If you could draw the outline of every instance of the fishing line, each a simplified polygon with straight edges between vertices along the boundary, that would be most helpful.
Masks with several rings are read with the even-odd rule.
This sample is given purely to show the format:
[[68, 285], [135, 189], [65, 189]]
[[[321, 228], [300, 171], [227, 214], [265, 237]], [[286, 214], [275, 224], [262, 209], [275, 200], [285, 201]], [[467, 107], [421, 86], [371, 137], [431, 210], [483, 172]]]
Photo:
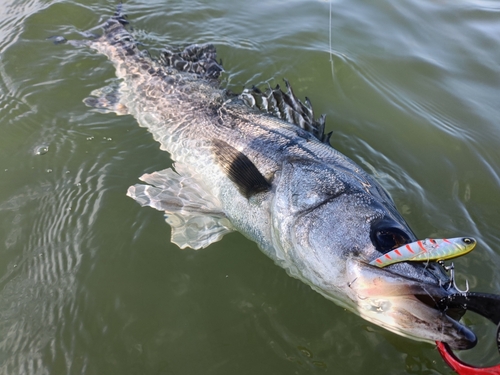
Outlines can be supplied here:
[[334, 82], [334, 65], [332, 47], [332, 4], [331, 0], [329, 0], [329, 59], [331, 66], [332, 81]]

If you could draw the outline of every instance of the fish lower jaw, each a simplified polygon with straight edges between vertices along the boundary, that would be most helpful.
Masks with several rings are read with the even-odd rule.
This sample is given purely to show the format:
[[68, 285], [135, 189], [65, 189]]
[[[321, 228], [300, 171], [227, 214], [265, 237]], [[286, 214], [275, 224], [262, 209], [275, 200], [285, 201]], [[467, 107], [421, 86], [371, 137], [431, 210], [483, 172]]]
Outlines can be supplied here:
[[448, 293], [436, 284], [428, 284], [414, 278], [392, 272], [383, 268], [375, 267], [354, 259], [349, 259], [346, 263], [346, 278], [349, 282], [345, 291], [356, 309], [356, 313], [365, 319], [398, 334], [418, 341], [431, 342], [439, 341], [445, 342], [453, 349], [468, 349], [473, 347], [477, 340], [474, 333], [447, 314], [438, 308], [438, 302]]
[[424, 304], [414, 296], [409, 295], [404, 297], [372, 298], [359, 299], [356, 311], [362, 318], [399, 335], [418, 341], [433, 343], [437, 341], [446, 342], [452, 349], [457, 350], [470, 349], [476, 345], [477, 339], [474, 333], [466, 327], [437, 309]]

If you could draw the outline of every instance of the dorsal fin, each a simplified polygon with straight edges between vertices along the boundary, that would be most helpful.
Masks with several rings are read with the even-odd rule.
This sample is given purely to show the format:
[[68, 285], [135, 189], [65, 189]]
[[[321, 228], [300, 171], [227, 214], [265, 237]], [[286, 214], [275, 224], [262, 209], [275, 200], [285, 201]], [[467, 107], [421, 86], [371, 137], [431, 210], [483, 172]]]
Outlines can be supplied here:
[[236, 185], [242, 194], [243, 195], [248, 198], [255, 194], [269, 190], [271, 186], [270, 184], [246, 155], [239, 151], [222, 140], [214, 139], [212, 141], [214, 153], [219, 164], [227, 175]]
[[240, 97], [249, 107], [258, 109], [264, 112], [269, 113], [279, 118], [294, 124], [309, 132], [322, 142], [328, 144], [332, 133], [324, 134], [325, 126], [325, 115], [320, 116], [318, 119], [314, 119], [314, 113], [310, 101], [306, 96], [304, 104], [295, 96], [288, 81], [284, 80], [287, 88], [287, 92], [282, 91], [278, 84], [274, 89], [270, 87], [264, 92], [255, 87], [251, 89], [245, 89]]
[[204, 44], [202, 45], [194, 44], [187, 47], [183, 50], [174, 51], [165, 49], [160, 56], [160, 60], [163, 65], [175, 68], [180, 71], [198, 74], [199, 75], [205, 78], [217, 79], [223, 70], [222, 65], [222, 60], [218, 63], [216, 60], [216, 48], [211, 44]]

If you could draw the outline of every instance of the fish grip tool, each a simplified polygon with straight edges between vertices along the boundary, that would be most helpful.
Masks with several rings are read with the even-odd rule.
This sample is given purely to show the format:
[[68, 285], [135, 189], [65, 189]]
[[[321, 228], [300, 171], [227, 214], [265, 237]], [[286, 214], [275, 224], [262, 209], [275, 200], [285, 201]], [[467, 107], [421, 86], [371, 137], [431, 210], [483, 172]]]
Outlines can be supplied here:
[[[471, 292], [465, 293], [458, 293], [447, 296], [440, 300], [438, 304], [443, 310], [450, 308], [460, 307], [478, 314], [488, 319], [497, 326], [496, 335], [496, 340], [497, 348], [500, 354], [500, 296], [495, 294]], [[456, 357], [449, 346], [443, 342], [436, 342], [439, 353], [447, 364], [456, 372], [460, 375], [500, 375], [500, 364], [489, 367], [476, 367], [468, 364]]]

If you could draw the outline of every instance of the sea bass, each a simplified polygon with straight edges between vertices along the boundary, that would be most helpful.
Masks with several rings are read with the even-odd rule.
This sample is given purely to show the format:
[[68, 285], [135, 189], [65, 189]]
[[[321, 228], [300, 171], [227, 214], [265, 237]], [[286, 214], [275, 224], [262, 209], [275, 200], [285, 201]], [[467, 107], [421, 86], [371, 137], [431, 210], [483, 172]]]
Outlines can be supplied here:
[[172, 241], [182, 248], [203, 249], [232, 231], [239, 231], [257, 244], [259, 248], [292, 276], [298, 278], [329, 299], [371, 322], [403, 336], [428, 342], [443, 341], [454, 349], [468, 349], [476, 344], [476, 336], [458, 321], [464, 309], [442, 309], [437, 302], [457, 291], [444, 269], [434, 261], [427, 264], [402, 262], [379, 268], [368, 264], [383, 254], [417, 239], [381, 185], [351, 160], [331, 147], [323, 116], [316, 120], [309, 100], [302, 102], [296, 98], [287, 81], [284, 92], [278, 87], [262, 92], [257, 89], [246, 90], [238, 96], [220, 86], [218, 78], [223, 69], [213, 45], [193, 45], [178, 51], [167, 49], [156, 59], [141, 49], [127, 27], [128, 23], [120, 10], [103, 25], [103, 35], [88, 42], [93, 49], [107, 56], [115, 67], [120, 84], [94, 92], [84, 103], [100, 110], [132, 115], [148, 130], [175, 162], [174, 167], [141, 176], [143, 183], [130, 187], [127, 194], [143, 205], [164, 211], [172, 230]]

